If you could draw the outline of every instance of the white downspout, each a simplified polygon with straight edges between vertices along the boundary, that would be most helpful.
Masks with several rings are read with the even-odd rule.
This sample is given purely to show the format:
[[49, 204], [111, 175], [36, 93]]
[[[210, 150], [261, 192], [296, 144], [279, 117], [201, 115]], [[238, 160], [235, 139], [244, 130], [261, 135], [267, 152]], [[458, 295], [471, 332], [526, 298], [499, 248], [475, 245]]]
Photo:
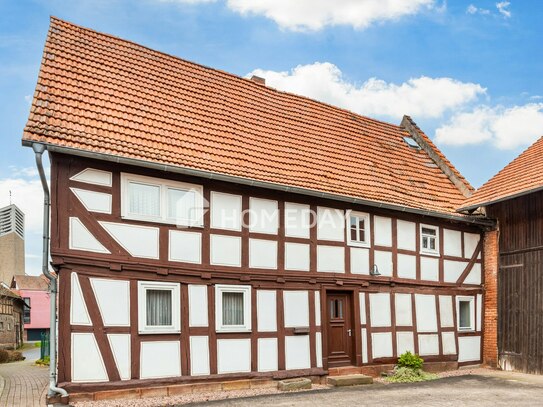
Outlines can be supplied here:
[[32, 147], [35, 153], [36, 163], [44, 193], [43, 230], [42, 273], [49, 279], [50, 283], [50, 353], [49, 391], [47, 395], [51, 396], [57, 393], [61, 395], [61, 398], [68, 398], [67, 390], [57, 387], [57, 368], [56, 354], [57, 342], [56, 337], [57, 323], [56, 312], [57, 290], [57, 277], [50, 273], [48, 263], [49, 263], [50, 221], [50, 196], [49, 189], [43, 166], [42, 159], [43, 153], [46, 149], [45, 145], [36, 143], [32, 143]]

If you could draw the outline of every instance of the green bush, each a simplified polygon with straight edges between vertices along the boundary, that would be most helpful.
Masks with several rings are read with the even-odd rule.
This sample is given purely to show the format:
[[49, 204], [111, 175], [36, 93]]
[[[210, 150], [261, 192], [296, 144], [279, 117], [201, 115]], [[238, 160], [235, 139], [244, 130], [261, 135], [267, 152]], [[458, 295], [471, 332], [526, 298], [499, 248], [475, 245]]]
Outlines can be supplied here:
[[44, 356], [44, 358], [43, 359], [39, 359], [35, 362], [37, 365], [48, 366], [50, 365], [50, 356]]
[[386, 379], [391, 382], [402, 383], [423, 382], [421, 381], [434, 380], [438, 378], [437, 375], [425, 372], [420, 369], [415, 369], [407, 367], [397, 367], [395, 370], [393, 375]]
[[408, 351], [399, 356], [397, 366], [400, 368], [404, 367], [406, 368], [410, 368], [415, 370], [419, 370], [422, 369], [423, 364], [424, 360], [419, 356]]

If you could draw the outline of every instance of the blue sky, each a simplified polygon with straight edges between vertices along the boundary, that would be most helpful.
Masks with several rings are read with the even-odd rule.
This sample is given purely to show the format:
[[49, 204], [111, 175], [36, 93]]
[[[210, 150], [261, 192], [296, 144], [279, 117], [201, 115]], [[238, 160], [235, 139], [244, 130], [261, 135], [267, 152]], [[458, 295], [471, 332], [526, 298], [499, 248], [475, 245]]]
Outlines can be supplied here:
[[41, 209], [42, 198], [31, 151], [21, 147], [20, 141], [35, 85], [50, 15], [124, 38], [179, 57], [244, 76], [254, 73], [265, 76], [268, 85], [306, 95], [393, 123], [399, 123], [403, 114], [410, 114], [474, 186], [478, 187], [543, 134], [543, 24], [543, 4], [537, 0], [486, 1], [393, 0], [182, 0], [0, 0], [0, 141], [0, 207], [9, 203], [8, 190], [12, 191], [13, 201], [27, 213], [27, 273], [39, 273]]

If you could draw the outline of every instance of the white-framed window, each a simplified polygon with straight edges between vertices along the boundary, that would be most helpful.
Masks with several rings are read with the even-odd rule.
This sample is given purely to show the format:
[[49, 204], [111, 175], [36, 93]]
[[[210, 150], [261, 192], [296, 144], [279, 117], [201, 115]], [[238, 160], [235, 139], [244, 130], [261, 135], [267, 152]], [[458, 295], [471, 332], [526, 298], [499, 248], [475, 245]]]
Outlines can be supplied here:
[[461, 331], [475, 331], [475, 314], [474, 297], [466, 296], [457, 296], [456, 299], [457, 310], [458, 330]]
[[180, 283], [138, 281], [138, 329], [140, 334], [173, 333], [179, 333], [181, 325], [180, 310], [181, 306], [180, 297]]
[[216, 328], [216, 332], [251, 332], [251, 286], [241, 285], [215, 285], [215, 292]]
[[351, 211], [347, 211], [346, 222], [346, 227], [347, 239], [348, 245], [352, 246], [369, 247], [370, 243], [370, 215], [366, 213]]
[[439, 253], [439, 228], [435, 226], [420, 224], [420, 251], [423, 253], [438, 255]]
[[203, 187], [199, 185], [173, 181], [125, 173], [121, 173], [121, 213], [123, 218], [188, 226], [203, 226]]

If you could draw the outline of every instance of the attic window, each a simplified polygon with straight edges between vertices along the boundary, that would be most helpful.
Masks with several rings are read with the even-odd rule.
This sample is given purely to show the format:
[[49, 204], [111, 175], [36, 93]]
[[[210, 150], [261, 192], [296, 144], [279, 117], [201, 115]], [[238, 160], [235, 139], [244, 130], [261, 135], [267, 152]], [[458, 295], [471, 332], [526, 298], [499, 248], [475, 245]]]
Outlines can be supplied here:
[[409, 147], [415, 149], [420, 150], [421, 148], [417, 142], [413, 138], [409, 137], [403, 137], [403, 139]]

